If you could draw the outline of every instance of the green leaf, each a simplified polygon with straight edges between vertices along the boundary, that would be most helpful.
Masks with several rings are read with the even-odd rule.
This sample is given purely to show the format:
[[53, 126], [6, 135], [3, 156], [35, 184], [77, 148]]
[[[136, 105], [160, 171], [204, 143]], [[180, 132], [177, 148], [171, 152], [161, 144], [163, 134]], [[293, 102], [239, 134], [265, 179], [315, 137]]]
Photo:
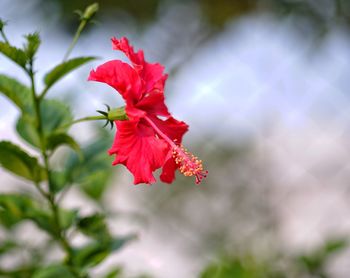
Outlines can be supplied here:
[[305, 254], [300, 256], [296, 258], [299, 263], [311, 273], [317, 273], [322, 272], [330, 256], [344, 249], [348, 246], [348, 240], [344, 238], [334, 238], [336, 239], [331, 239], [327, 241], [322, 245], [314, 250], [309, 254]]
[[77, 57], [79, 58], [74, 58], [60, 64], [55, 67], [49, 72], [45, 75], [44, 80], [44, 82], [48, 88], [49, 88], [60, 79], [70, 72], [86, 63], [96, 59], [96, 57]]
[[25, 69], [26, 64], [28, 60], [26, 53], [21, 49], [15, 47], [5, 42], [0, 42], [0, 52], [16, 63], [20, 66]]
[[22, 114], [17, 121], [16, 125], [16, 129], [17, 133], [21, 136], [21, 138], [31, 145], [36, 147], [40, 149], [40, 139], [38, 131], [35, 118], [33, 116], [26, 114]]
[[12, 250], [18, 247], [18, 246], [17, 242], [9, 240], [6, 240], [0, 243], [0, 256], [6, 254], [7, 252]]
[[51, 189], [52, 189], [54, 193], [56, 193], [60, 191], [67, 185], [67, 181], [66, 174], [63, 172], [53, 171], [50, 176], [51, 180]]
[[[57, 237], [57, 227], [54, 219], [51, 213], [35, 208], [37, 209], [33, 209], [28, 213], [27, 217], [28, 219], [33, 221], [38, 227], [47, 232], [55, 237]], [[63, 230], [65, 230], [72, 226], [73, 222], [74, 223], [77, 216], [77, 211], [75, 210], [68, 210], [60, 208], [58, 213], [59, 217], [60, 225], [61, 226]]]
[[137, 236], [134, 234], [132, 234], [127, 236], [116, 238], [115, 238], [111, 241], [110, 248], [111, 252], [117, 251], [122, 248], [125, 244], [133, 240], [137, 239]]
[[4, 168], [12, 172], [13, 173], [30, 180], [34, 181], [39, 182], [46, 179], [46, 174], [43, 168], [39, 164], [36, 158], [29, 155], [19, 147], [10, 142], [6, 141], [0, 141], [0, 165]]
[[[47, 232], [57, 238], [57, 227], [53, 216], [51, 212], [45, 210], [40, 207], [39, 203], [35, 202], [30, 196], [17, 194], [0, 194], [0, 220], [1, 224], [8, 228], [10, 228], [19, 222], [25, 220], [29, 220], [33, 222], [41, 229]], [[60, 224], [63, 230], [70, 228], [76, 220], [78, 212], [77, 210], [70, 210], [59, 208], [58, 212]]]
[[59, 214], [60, 224], [63, 230], [65, 230], [71, 227], [76, 220], [77, 219], [78, 211], [76, 210], [72, 210], [62, 209], [63, 208], [59, 209]]
[[262, 277], [285, 277], [282, 276], [271, 268], [270, 264], [264, 264], [256, 260], [256, 258], [249, 256], [244, 256], [240, 257], [224, 257], [214, 263], [208, 265], [202, 272], [199, 276], [201, 278], [213, 278], [211, 277], [220, 278], [228, 278], [235, 277], [239, 278]]
[[38, 205], [30, 197], [26, 195], [12, 194], [2, 194], [0, 197], [1, 219], [2, 224], [9, 228], [21, 221], [26, 220], [32, 220], [38, 227], [51, 233], [53, 232], [52, 227], [50, 214], [40, 209]]
[[338, 252], [346, 248], [348, 245], [349, 244], [347, 239], [343, 238], [339, 238], [337, 239], [331, 239], [325, 242], [323, 249], [325, 255], [330, 255], [336, 252]]
[[64, 103], [60, 101], [51, 99], [47, 101], [47, 99], [42, 102], [41, 109], [41, 114], [43, 126], [43, 132], [46, 137], [50, 135], [54, 132], [59, 132], [57, 131], [63, 132], [67, 130], [69, 126], [68, 125], [73, 119], [71, 111], [69, 107]]
[[56, 149], [58, 147], [62, 145], [66, 145], [70, 147], [74, 150], [79, 154], [80, 153], [81, 155], [81, 150], [79, 145], [71, 136], [67, 134], [62, 132], [57, 132], [59, 133], [54, 133], [48, 136], [47, 141], [47, 149], [52, 151]]
[[33, 274], [32, 278], [75, 278], [76, 276], [72, 274], [68, 267], [64, 265], [61, 265], [57, 264], [55, 265], [51, 265], [44, 268], [38, 270]]
[[[41, 104], [41, 114], [42, 124], [44, 136], [45, 141], [55, 133], [63, 133], [68, 130], [68, 125], [73, 119], [71, 112], [68, 106], [62, 102], [55, 100], [45, 100]], [[40, 148], [40, 141], [38, 131], [34, 117], [27, 115], [22, 115], [18, 120], [16, 125], [16, 129], [20, 136], [31, 145], [35, 147]], [[71, 146], [77, 147], [70, 139]], [[55, 141], [55, 139], [51, 137], [51, 141]], [[55, 146], [54, 142], [51, 142], [52, 146]], [[58, 143], [57, 139], [55, 143]]]
[[68, 183], [76, 183], [80, 185], [80, 188], [86, 195], [95, 200], [100, 200], [105, 190], [112, 175], [111, 158], [105, 153], [111, 144], [111, 138], [108, 134], [104, 134], [91, 144], [82, 149], [84, 160], [82, 163], [77, 154], [73, 153], [69, 156], [64, 167], [67, 177]]
[[27, 212], [26, 218], [29, 220], [33, 221], [39, 228], [54, 236], [55, 237], [57, 237], [57, 231], [52, 215], [48, 212], [35, 207], [29, 212]]
[[111, 252], [119, 250], [123, 246], [128, 242], [136, 238], [133, 234], [129, 236], [122, 237], [105, 242], [95, 241], [92, 242], [79, 249], [75, 250], [74, 262], [77, 267], [92, 267], [97, 265], [103, 261]]
[[[110, 171], [107, 171], [104, 169], [93, 172], [89, 173], [91, 174], [86, 175], [80, 179], [80, 187], [83, 192], [91, 198], [97, 200], [101, 199], [102, 196], [107, 186], [109, 181], [112, 174]], [[110, 164], [106, 165], [107, 169], [112, 166]], [[92, 166], [96, 166], [98, 165], [94, 165]]]
[[28, 218], [28, 213], [30, 213], [34, 206], [33, 202], [29, 196], [16, 194], [0, 194], [0, 220], [1, 224], [8, 228], [10, 228], [19, 222]]
[[22, 112], [28, 112], [32, 111], [33, 107], [33, 102], [32, 98], [31, 91], [28, 87], [20, 83], [20, 82], [13, 78], [0, 74], [0, 93], [2, 93], [3, 94], [22, 110]]
[[108, 246], [103, 245], [98, 242], [92, 242], [77, 250], [75, 250], [74, 260], [74, 264], [78, 267], [92, 267], [97, 265], [100, 263], [109, 255], [110, 251], [108, 250]]
[[25, 52], [27, 57], [31, 60], [33, 59], [40, 45], [41, 41], [38, 32], [34, 32], [36, 33], [29, 34], [25, 36], [25, 37], [27, 41], [25, 46], [24, 49]]
[[104, 275], [104, 278], [116, 278], [121, 277], [123, 270], [121, 267], [115, 267], [115, 268], [111, 270], [110, 269], [108, 273]]
[[82, 233], [90, 237], [97, 239], [105, 240], [109, 240], [110, 238], [110, 234], [107, 227], [105, 220], [105, 216], [97, 213], [86, 217], [80, 218], [78, 222], [77, 221], [77, 226]]

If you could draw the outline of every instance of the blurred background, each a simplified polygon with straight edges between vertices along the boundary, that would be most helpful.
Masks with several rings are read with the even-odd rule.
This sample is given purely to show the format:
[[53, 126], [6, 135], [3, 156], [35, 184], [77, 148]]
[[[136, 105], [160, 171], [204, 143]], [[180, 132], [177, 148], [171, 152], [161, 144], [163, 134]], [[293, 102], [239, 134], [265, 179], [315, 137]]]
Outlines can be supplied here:
[[[139, 239], [95, 269], [96, 278], [105, 268], [115, 265], [122, 265], [129, 276], [147, 272], [150, 277], [181, 278], [203, 277], [350, 277], [350, 249], [346, 246], [350, 233], [350, 123], [349, 73], [350, 69], [350, 2], [346, 0], [175, 0], [101, 0], [96, 22], [86, 29], [71, 56], [96, 55], [102, 58], [94, 64], [89, 64], [54, 88], [50, 95], [73, 103], [73, 112], [76, 118], [94, 114], [106, 103], [113, 107], [124, 105], [121, 97], [112, 89], [103, 84], [85, 82], [91, 69], [104, 61], [123, 58], [122, 54], [111, 50], [110, 37], [127, 36], [136, 49], [143, 49], [148, 61], [162, 63], [170, 75], [167, 82], [166, 95], [168, 106], [176, 118], [186, 121], [190, 126], [190, 132], [185, 136], [184, 145], [203, 160], [210, 176], [198, 187], [193, 180], [179, 176], [172, 185], [158, 183], [151, 186], [132, 186], [132, 175], [122, 166], [113, 167], [109, 185], [101, 191], [104, 206], [117, 214], [108, 224], [117, 232], [137, 231]], [[78, 25], [78, 17], [71, 12], [83, 8], [93, 1], [79, 0], [0, 0], [0, 17], [8, 21], [7, 34], [12, 43], [23, 45], [23, 34], [39, 30], [43, 41], [37, 60], [38, 75], [41, 76], [60, 61]], [[18, 112], [5, 97], [0, 96], [0, 139], [11, 139], [21, 144], [13, 129]], [[95, 126], [85, 123], [73, 127], [72, 134], [83, 143], [97, 137], [109, 143], [101, 151], [106, 153], [115, 130], [98, 135]], [[88, 211], [93, 206], [86, 196], [73, 188], [66, 197], [64, 205]], [[10, 191], [14, 185], [26, 187], [11, 175], [0, 170], [0, 191]], [[2, 56], [0, 60], [0, 70], [27, 82], [24, 75], [10, 62]]]

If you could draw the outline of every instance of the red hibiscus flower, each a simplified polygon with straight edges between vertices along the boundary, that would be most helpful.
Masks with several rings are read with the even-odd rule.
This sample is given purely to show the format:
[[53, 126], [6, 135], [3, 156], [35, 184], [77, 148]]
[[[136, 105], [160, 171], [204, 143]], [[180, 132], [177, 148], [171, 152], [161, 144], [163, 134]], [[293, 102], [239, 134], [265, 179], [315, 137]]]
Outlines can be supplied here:
[[198, 185], [208, 172], [203, 170], [202, 162], [185, 150], [181, 144], [183, 135], [188, 131], [188, 126], [185, 122], [177, 120], [171, 116], [164, 102], [164, 88], [167, 75], [163, 73], [164, 67], [158, 63], [152, 64], [146, 61], [142, 50], [135, 52], [126, 38], [112, 39], [113, 49], [123, 51], [130, 61], [131, 65], [118, 60], [106, 62], [90, 72], [88, 80], [106, 83], [118, 91], [126, 102], [125, 110], [129, 120], [115, 121], [117, 130], [114, 142], [108, 154], [117, 155], [112, 165], [121, 164], [125, 165], [134, 176], [134, 184], [143, 183], [150, 184], [156, 182], [152, 172], [162, 167], [160, 178], [163, 182], [171, 183], [175, 177], [175, 170], [179, 169], [185, 176], [195, 176]]

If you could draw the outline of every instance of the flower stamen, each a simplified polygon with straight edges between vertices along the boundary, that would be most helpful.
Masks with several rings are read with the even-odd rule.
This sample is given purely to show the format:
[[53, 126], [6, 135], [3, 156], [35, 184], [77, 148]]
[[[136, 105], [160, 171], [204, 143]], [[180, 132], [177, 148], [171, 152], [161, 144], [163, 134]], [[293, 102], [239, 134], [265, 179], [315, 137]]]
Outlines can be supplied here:
[[162, 132], [152, 120], [146, 116], [145, 119], [153, 128], [157, 132], [158, 136], [165, 140], [172, 148], [172, 155], [175, 161], [178, 166], [180, 172], [185, 176], [195, 176], [196, 180], [196, 184], [200, 184], [203, 179], [207, 177], [208, 171], [203, 170], [202, 160], [200, 160], [186, 149], [182, 144], [178, 144], [176, 139], [173, 141], [166, 135]]
[[203, 167], [202, 160], [200, 160], [186, 149], [185, 149], [183, 145], [175, 145], [175, 147], [172, 152], [175, 162], [178, 166], [179, 167], [179, 171], [185, 176], [195, 176], [196, 180], [196, 184], [200, 184], [203, 179], [207, 177], [208, 171], [204, 170], [203, 171]]

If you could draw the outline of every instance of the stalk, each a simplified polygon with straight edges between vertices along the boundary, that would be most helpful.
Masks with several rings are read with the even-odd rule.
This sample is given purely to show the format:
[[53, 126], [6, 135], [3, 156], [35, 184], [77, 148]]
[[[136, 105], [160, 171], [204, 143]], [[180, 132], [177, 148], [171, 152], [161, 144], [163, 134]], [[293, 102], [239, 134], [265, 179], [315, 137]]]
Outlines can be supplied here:
[[53, 186], [51, 178], [51, 172], [46, 147], [44, 135], [43, 130], [43, 125], [41, 115], [40, 106], [41, 102], [41, 98], [37, 96], [34, 78], [33, 61], [30, 61], [29, 65], [28, 74], [30, 78], [32, 96], [34, 103], [35, 114], [38, 132], [40, 141], [40, 151], [48, 181], [48, 192], [41, 188], [40, 184], [36, 182], [35, 186], [41, 194], [47, 201], [52, 212], [53, 220], [54, 222], [55, 236], [63, 250], [64, 250], [67, 256], [67, 260], [66, 262], [72, 273], [77, 277], [79, 276], [74, 269], [74, 266], [72, 261], [73, 257], [73, 250], [68, 241], [66, 237], [60, 222], [58, 205], [55, 200], [55, 194], [53, 191]]
[[81, 16], [80, 15], [81, 20], [80, 24], [77, 30], [69, 47], [65, 55], [64, 54], [63, 62], [67, 60], [69, 56], [76, 44], [83, 30], [88, 22], [91, 21], [92, 17], [95, 15], [99, 8], [99, 4], [95, 3], [90, 5], [85, 9], [84, 13], [78, 12]]

